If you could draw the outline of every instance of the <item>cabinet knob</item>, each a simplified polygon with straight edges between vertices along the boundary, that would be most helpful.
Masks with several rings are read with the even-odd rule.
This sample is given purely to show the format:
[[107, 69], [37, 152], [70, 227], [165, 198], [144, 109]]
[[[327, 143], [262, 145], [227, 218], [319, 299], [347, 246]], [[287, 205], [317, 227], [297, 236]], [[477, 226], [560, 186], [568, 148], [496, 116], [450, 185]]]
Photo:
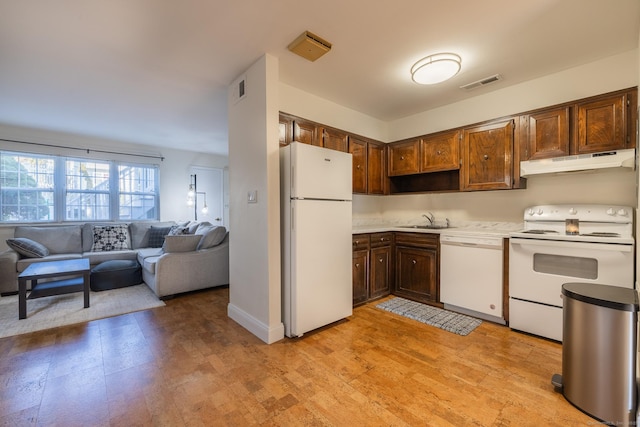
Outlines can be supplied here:
[[400, 159], [403, 160], [406, 158], [404, 156], [400, 156]]
[[359, 268], [360, 264], [358, 263], [356, 263], [355, 266], [357, 268]]
[[384, 236], [383, 238], [382, 236], [380, 239], [381, 242], [384, 242], [385, 240]]
[[356, 239], [353, 243], [354, 246], [358, 245], [359, 241], [357, 240]]
[[383, 258], [379, 258], [379, 262], [382, 263], [383, 262]]
[[484, 160], [488, 160], [489, 156], [485, 154], [484, 157], [483, 155]]
[[360, 164], [356, 165], [356, 169], [358, 169], [358, 170], [362, 167], [359, 165]]
[[414, 265], [418, 263], [417, 262], [414, 258], [412, 261], [412, 262]]
[[441, 155], [442, 154], [440, 150], [438, 150], [436, 154], [439, 155]]

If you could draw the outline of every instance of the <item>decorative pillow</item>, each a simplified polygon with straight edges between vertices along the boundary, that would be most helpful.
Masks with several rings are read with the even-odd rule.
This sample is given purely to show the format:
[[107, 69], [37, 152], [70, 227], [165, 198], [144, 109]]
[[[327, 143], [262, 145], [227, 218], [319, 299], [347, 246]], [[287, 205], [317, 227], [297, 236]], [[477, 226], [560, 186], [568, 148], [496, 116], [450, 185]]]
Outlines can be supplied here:
[[226, 228], [222, 226], [209, 226], [205, 227], [199, 227], [195, 234], [203, 236], [197, 249], [199, 250], [203, 249], [207, 249], [219, 245], [223, 241], [226, 235]]
[[49, 255], [49, 250], [43, 245], [37, 242], [27, 238], [16, 238], [12, 239], [7, 239], [6, 242], [8, 246], [20, 254], [28, 258], [41, 258]]
[[149, 236], [148, 247], [159, 248], [163, 245], [165, 238], [171, 230], [172, 226], [166, 227], [159, 227], [151, 226], [149, 230]]
[[172, 235], [174, 236], [167, 235], [165, 239], [163, 246], [163, 251], [166, 253], [184, 252], [188, 252], [195, 251], [202, 237], [198, 235]]
[[130, 245], [129, 230], [127, 225], [93, 225], [93, 244], [92, 249], [93, 252], [123, 250], [130, 249]]
[[189, 227], [176, 225], [172, 226], [168, 234], [169, 236], [180, 235], [191, 234], [193, 233], [189, 233]]

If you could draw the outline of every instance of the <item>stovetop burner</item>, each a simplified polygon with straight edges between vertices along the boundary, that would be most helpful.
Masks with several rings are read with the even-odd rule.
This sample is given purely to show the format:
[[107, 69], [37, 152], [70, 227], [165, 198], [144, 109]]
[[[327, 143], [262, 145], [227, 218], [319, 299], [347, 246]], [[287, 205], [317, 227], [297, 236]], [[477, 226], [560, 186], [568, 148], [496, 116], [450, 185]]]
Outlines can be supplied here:
[[592, 233], [580, 234], [583, 236], [588, 236], [607, 237], [620, 237], [620, 235], [619, 233], [609, 232], [590, 232]]

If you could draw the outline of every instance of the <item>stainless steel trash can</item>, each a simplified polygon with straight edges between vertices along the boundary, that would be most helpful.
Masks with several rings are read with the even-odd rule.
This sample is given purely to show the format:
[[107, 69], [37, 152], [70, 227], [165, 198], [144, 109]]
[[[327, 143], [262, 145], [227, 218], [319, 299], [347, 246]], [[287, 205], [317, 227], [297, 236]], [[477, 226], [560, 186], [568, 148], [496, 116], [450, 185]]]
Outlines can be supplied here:
[[562, 286], [563, 302], [562, 387], [564, 397], [571, 403], [584, 412], [601, 421], [621, 426], [636, 425], [637, 399], [636, 361], [637, 349], [638, 294], [634, 289], [586, 283], [567, 283]]

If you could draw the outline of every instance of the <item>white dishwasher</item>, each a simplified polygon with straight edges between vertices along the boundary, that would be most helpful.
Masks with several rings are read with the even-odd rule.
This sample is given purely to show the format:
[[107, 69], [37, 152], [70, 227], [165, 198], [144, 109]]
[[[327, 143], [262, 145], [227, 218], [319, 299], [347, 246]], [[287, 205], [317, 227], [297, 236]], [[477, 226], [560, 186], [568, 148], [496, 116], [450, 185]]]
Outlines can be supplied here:
[[503, 237], [472, 234], [441, 234], [440, 239], [441, 250], [440, 257], [440, 298], [444, 308], [499, 323], [505, 324], [503, 312]]

